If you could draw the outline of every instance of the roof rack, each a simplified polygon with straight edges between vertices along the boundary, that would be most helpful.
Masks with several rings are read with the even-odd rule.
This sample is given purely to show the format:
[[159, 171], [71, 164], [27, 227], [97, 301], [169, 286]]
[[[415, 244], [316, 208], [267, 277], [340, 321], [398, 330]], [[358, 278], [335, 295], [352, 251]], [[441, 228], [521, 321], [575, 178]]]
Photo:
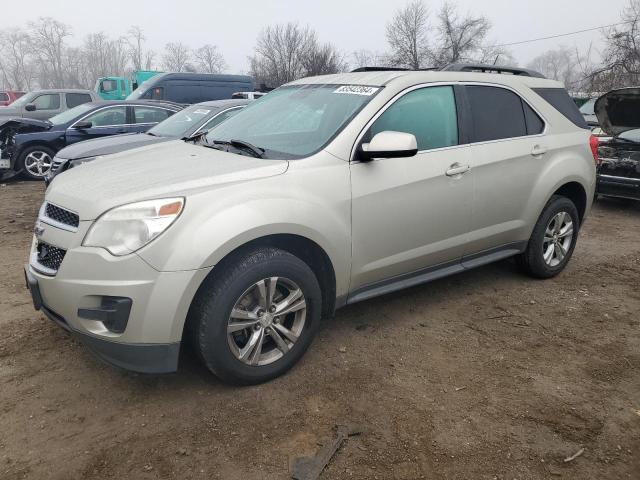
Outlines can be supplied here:
[[544, 75], [536, 71], [523, 68], [481, 64], [476, 64], [454, 63], [442, 68], [443, 71], [466, 72], [496, 73], [499, 74], [510, 74], [520, 76], [524, 76], [540, 78], [546, 78]]

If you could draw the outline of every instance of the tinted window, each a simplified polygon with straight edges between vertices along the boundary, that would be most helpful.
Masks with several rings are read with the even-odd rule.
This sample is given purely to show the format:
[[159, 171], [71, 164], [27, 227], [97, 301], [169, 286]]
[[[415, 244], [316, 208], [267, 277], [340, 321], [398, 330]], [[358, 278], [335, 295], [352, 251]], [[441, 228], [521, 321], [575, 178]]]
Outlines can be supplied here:
[[134, 106], [135, 123], [158, 123], [166, 119], [174, 113], [174, 112], [165, 109], [152, 107], [140, 106]]
[[60, 98], [59, 94], [43, 94], [35, 98], [32, 103], [34, 104], [37, 110], [55, 110], [60, 108]]
[[111, 126], [126, 124], [126, 106], [118, 106], [103, 109], [91, 115], [82, 120], [85, 121], [92, 122], [92, 127]]
[[561, 88], [541, 88], [537, 89], [532, 89], [539, 95], [578, 127], [586, 129], [589, 128], [583, 116], [578, 108], [565, 89]]
[[383, 131], [396, 131], [414, 134], [416, 138], [419, 151], [450, 146], [458, 144], [458, 131], [456, 106], [453, 88], [448, 86], [424, 88], [410, 92], [400, 98], [379, 117], [371, 127], [364, 141], [370, 140], [374, 135]]
[[522, 101], [522, 104], [524, 109], [527, 132], [528, 135], [534, 135], [541, 134], [544, 129], [544, 122], [538, 115], [526, 102]]
[[468, 97], [471, 108], [474, 136], [473, 141], [479, 142], [519, 137], [527, 134], [524, 111], [520, 97], [510, 90], [496, 87], [474, 86], [467, 86]]
[[89, 94], [79, 93], [66, 93], [66, 103], [68, 108], [73, 108], [79, 105], [93, 101]]
[[140, 98], [147, 99], [156, 99], [156, 100], [165, 98], [164, 97], [164, 91], [163, 87], [155, 87], [151, 89], [150, 89], [140, 96]]

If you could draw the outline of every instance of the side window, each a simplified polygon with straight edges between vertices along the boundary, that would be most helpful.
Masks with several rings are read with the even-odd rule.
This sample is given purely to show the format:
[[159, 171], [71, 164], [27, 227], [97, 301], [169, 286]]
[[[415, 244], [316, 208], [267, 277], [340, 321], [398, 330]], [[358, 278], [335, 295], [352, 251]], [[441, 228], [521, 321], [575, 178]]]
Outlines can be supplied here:
[[117, 106], [115, 107], [105, 108], [85, 118], [84, 121], [92, 122], [92, 127], [97, 127], [114, 126], [126, 124], [126, 106]]
[[524, 109], [527, 132], [528, 135], [534, 135], [541, 134], [544, 129], [544, 122], [538, 115], [526, 102], [522, 101], [523, 107]]
[[458, 135], [457, 112], [453, 87], [447, 86], [437, 86], [418, 89], [405, 94], [386, 110], [374, 123], [365, 137], [365, 141], [369, 141], [378, 133], [385, 131], [395, 131], [413, 134], [416, 138], [419, 151], [458, 145]]
[[238, 113], [241, 109], [241, 107], [237, 108], [231, 109], [221, 113], [213, 118], [200, 129], [202, 130], [209, 130], [215, 126], [219, 124]]
[[60, 108], [60, 94], [44, 94], [35, 98], [33, 102], [37, 110], [56, 110]]
[[154, 99], [158, 100], [164, 98], [164, 91], [163, 87], [155, 87], [146, 91], [140, 98], [145, 99]]
[[89, 94], [79, 93], [66, 93], [66, 104], [69, 109], [85, 103], [91, 102], [93, 100]]
[[564, 88], [539, 88], [533, 90], [569, 120], [579, 127], [585, 129], [590, 129], [582, 114]]
[[135, 106], [134, 111], [135, 123], [140, 124], [151, 124], [158, 123], [166, 119], [175, 112], [168, 110], [160, 108], [143, 106]]
[[113, 79], [107, 79], [102, 81], [101, 86], [101, 91], [105, 93], [109, 93], [117, 90], [117, 81]]
[[483, 86], [466, 86], [471, 110], [474, 135], [473, 141], [479, 142], [527, 136], [527, 129], [523, 107], [523, 103], [519, 96], [513, 92], [504, 88]]
[[4, 92], [0, 92], [0, 101], [9, 101], [9, 96], [8, 94]]

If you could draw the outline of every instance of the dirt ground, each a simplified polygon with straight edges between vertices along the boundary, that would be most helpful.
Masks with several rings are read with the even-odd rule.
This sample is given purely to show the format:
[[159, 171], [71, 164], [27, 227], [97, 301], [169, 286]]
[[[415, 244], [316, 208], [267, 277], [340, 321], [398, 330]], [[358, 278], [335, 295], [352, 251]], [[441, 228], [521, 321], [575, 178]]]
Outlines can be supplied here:
[[[607, 200], [599, 201], [584, 227], [571, 263], [561, 277], [539, 282], [520, 275], [510, 260], [343, 309], [325, 323], [315, 343], [299, 365], [284, 377], [259, 387], [235, 388], [222, 385], [186, 352], [177, 375], [145, 376], [126, 373], [99, 363], [76, 341], [32, 308], [21, 270], [27, 256], [33, 225], [44, 189], [38, 182], [12, 182], [0, 187], [0, 479], [287, 479], [292, 458], [313, 453], [338, 424], [360, 424], [363, 434], [348, 439], [322, 475], [321, 479], [639, 479], [640, 470], [640, 203]], [[582, 449], [585, 453], [569, 463], [562, 460]]]

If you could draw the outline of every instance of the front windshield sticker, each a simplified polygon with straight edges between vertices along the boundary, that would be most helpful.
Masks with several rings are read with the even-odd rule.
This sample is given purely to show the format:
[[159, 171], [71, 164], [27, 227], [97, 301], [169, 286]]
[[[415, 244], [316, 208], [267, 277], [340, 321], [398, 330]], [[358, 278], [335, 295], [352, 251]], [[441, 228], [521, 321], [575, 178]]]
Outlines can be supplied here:
[[376, 93], [380, 89], [377, 87], [372, 87], [356, 85], [346, 85], [338, 88], [332, 93], [349, 94], [370, 96]]
[[211, 110], [202, 109], [198, 109], [193, 112], [194, 114], [205, 115], [209, 113], [210, 111]]

